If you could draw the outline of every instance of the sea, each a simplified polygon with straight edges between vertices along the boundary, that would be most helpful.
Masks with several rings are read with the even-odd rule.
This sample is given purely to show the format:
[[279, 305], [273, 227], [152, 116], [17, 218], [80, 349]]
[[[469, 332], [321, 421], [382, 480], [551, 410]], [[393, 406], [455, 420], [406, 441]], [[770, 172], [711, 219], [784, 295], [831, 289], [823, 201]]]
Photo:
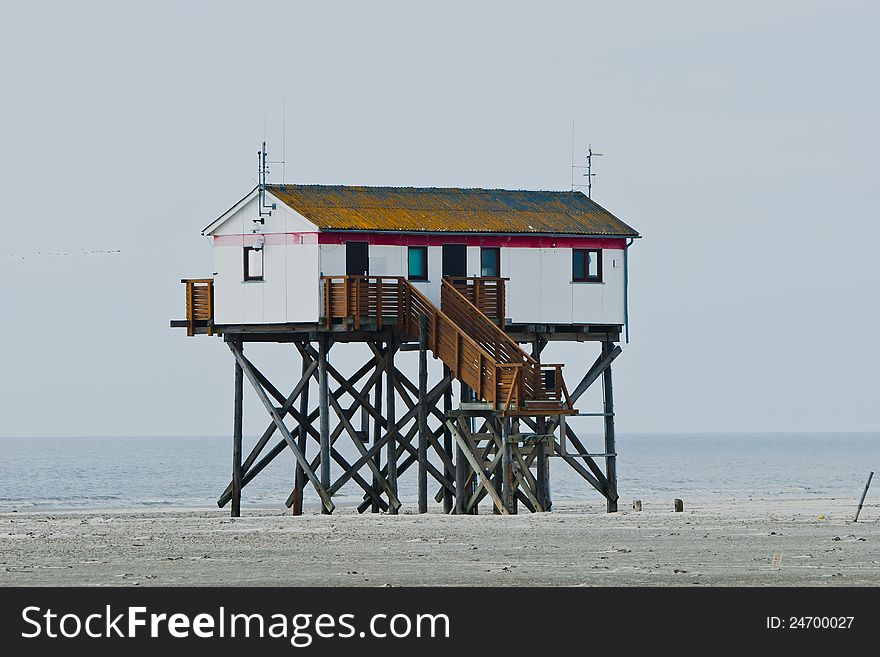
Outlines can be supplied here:
[[[717, 434], [618, 434], [617, 441], [619, 492], [624, 505], [632, 499], [671, 504], [671, 499], [736, 500], [760, 498], [860, 497], [870, 471], [880, 469], [880, 433], [779, 433]], [[0, 438], [0, 512], [51, 510], [148, 509], [217, 509], [216, 500], [230, 480], [232, 443], [231, 437], [110, 437]], [[293, 484], [294, 461], [288, 449], [243, 489], [242, 507], [283, 509]], [[554, 501], [602, 503], [598, 493], [560, 458], [551, 459], [552, 493]], [[404, 505], [416, 503], [417, 473], [413, 467], [400, 477], [400, 497]], [[333, 498], [338, 506], [355, 506], [362, 500], [362, 490], [351, 481]], [[603, 452], [602, 437], [598, 435], [587, 437], [587, 448], [594, 453]], [[351, 461], [357, 456], [354, 446], [340, 442], [340, 452]], [[306, 491], [306, 504], [318, 503], [313, 490]], [[245, 439], [245, 456], [255, 439]], [[431, 498], [437, 487], [431, 483]]]

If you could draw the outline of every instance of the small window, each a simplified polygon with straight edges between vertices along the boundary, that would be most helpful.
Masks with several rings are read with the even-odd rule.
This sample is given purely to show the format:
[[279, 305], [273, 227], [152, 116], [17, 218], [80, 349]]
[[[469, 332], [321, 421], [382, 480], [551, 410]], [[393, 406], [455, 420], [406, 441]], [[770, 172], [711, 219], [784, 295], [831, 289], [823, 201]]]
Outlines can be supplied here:
[[427, 260], [428, 254], [427, 246], [410, 246], [408, 249], [408, 279], [414, 281], [428, 281], [428, 276]]
[[602, 265], [601, 250], [573, 249], [572, 280], [575, 282], [602, 282]]
[[500, 249], [496, 247], [483, 247], [481, 250], [481, 277], [500, 277]]
[[264, 252], [264, 248], [244, 247], [244, 281], [260, 281], [264, 280], [263, 276]]

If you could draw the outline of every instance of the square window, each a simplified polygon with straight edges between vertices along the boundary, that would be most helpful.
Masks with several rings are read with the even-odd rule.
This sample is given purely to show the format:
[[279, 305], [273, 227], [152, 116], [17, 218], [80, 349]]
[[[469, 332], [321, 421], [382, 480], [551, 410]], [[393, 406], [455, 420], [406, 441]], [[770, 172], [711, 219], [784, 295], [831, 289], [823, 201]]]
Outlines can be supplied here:
[[483, 247], [481, 250], [481, 277], [501, 277], [500, 266], [500, 249], [496, 247]]
[[572, 280], [575, 282], [602, 282], [602, 253], [600, 249], [573, 249], [572, 256]]
[[428, 255], [427, 247], [423, 246], [410, 246], [408, 249], [408, 279], [414, 281], [428, 281], [427, 257]]
[[263, 281], [264, 248], [244, 247], [244, 281]]

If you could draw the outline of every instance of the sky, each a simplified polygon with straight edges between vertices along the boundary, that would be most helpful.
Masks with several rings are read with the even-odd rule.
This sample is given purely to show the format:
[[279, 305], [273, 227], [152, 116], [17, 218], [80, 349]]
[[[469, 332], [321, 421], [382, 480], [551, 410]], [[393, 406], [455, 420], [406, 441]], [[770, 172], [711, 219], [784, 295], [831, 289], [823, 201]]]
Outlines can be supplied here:
[[[880, 111], [878, 5], [868, 2], [626, 2], [443, 2], [34, 2], [6, 6], [0, 29], [0, 183], [2, 187], [0, 436], [222, 435], [231, 432], [232, 359], [222, 341], [169, 329], [169, 320], [183, 318], [182, 278], [211, 275], [211, 248], [199, 231], [254, 187], [258, 145], [266, 137], [272, 159], [286, 158], [285, 182], [541, 189], [569, 189], [572, 151], [581, 162], [589, 144], [605, 155], [595, 160], [593, 198], [642, 233], [630, 256], [632, 340], [613, 366], [619, 432], [878, 431], [878, 245], [880, 226], [875, 198]], [[252, 350], [269, 373], [292, 385], [299, 366], [290, 347]], [[572, 386], [594, 357], [595, 345], [550, 346]], [[251, 394], [246, 405], [246, 432], [260, 433], [267, 418]], [[364, 353], [339, 347], [334, 362], [352, 370]]]

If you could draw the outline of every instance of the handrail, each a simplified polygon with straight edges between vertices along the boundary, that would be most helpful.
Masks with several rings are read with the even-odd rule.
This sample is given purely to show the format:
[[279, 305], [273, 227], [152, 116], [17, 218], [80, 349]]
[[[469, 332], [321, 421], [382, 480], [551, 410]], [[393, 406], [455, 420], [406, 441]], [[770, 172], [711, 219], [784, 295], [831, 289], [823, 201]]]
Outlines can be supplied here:
[[[538, 362], [520, 347], [509, 335], [490, 320], [451, 283], [444, 279], [441, 284], [441, 309], [448, 305], [455, 314], [462, 305], [468, 310], [467, 315], [460, 313], [464, 321], [471, 325], [465, 328], [473, 328], [475, 333], [492, 344], [496, 352], [506, 357], [504, 362], [524, 362], [534, 365]], [[478, 322], [482, 326], [476, 326]]]
[[491, 347], [496, 355], [496, 359], [505, 362], [521, 362], [525, 369], [523, 376], [523, 396], [532, 401], [562, 401], [563, 397], [561, 369], [562, 365], [552, 366], [555, 371], [552, 388], [548, 390], [541, 372], [545, 367], [525, 351], [505, 332], [484, 315], [450, 282], [444, 279], [441, 285], [441, 308], [448, 311], [455, 318], [461, 318], [464, 328], [487, 348]]

